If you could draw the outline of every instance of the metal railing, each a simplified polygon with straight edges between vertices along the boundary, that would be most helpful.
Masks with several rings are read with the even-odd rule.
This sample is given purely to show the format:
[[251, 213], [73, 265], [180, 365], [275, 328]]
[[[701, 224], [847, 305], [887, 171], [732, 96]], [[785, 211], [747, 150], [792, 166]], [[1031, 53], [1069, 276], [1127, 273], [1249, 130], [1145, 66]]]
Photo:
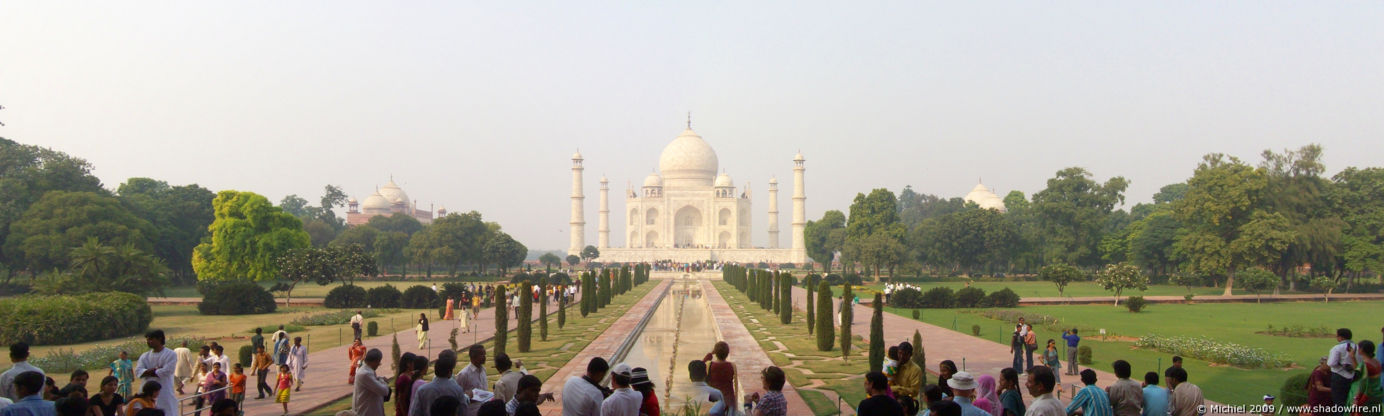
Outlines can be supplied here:
[[198, 413], [205, 410], [209, 411], [214, 404], [215, 403], [209, 403], [203, 402], [205, 406], [189, 411], [183, 411], [184, 402], [188, 400], [201, 398], [211, 394], [230, 389], [229, 383], [227, 386], [205, 392], [197, 393], [178, 399], [180, 415], [184, 416]]

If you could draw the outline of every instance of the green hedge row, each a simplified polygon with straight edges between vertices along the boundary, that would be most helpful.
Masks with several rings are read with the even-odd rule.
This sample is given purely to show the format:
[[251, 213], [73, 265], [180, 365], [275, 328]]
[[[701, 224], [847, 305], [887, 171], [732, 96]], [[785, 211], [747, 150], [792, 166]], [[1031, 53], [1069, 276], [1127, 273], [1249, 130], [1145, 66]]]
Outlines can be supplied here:
[[22, 341], [34, 345], [71, 344], [140, 334], [146, 330], [153, 318], [152, 311], [144, 297], [122, 292], [104, 292], [70, 296], [21, 296], [0, 300], [0, 340], [0, 346]]

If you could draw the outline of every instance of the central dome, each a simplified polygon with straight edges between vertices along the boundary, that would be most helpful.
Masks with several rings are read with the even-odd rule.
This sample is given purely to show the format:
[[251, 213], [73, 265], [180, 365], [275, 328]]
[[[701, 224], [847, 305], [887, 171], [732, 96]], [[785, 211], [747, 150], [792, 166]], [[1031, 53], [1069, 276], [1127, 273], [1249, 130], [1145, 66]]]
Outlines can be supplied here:
[[681, 182], [693, 185], [710, 186], [718, 168], [718, 159], [714, 150], [698, 135], [689, 128], [664, 148], [660, 158], [659, 169], [666, 182]]

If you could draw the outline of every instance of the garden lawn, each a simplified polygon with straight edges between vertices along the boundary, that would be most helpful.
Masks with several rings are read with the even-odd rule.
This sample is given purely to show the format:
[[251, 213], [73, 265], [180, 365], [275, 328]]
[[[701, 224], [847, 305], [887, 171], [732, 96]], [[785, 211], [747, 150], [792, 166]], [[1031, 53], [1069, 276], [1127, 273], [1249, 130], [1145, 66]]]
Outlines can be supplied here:
[[[1283, 369], [1240, 369], [1184, 357], [1184, 366], [1189, 372], [1189, 381], [1200, 386], [1208, 399], [1220, 402], [1241, 404], [1260, 403], [1263, 394], [1277, 394], [1284, 380], [1290, 375], [1307, 371], [1336, 343], [1334, 338], [1297, 338], [1258, 334], [1272, 324], [1276, 329], [1291, 325], [1311, 327], [1350, 327], [1358, 339], [1378, 339], [1379, 315], [1368, 312], [1384, 310], [1384, 302], [1304, 302], [1299, 303], [1191, 304], [1171, 304], [1149, 305], [1142, 313], [1130, 313], [1123, 306], [1099, 305], [1043, 306], [1017, 308], [1025, 314], [1044, 315], [1060, 320], [1057, 324], [1035, 325], [1042, 345], [1047, 339], [1057, 339], [1060, 350], [1066, 347], [1059, 328], [1077, 327], [1083, 338], [1082, 344], [1092, 347], [1095, 367], [1109, 371], [1114, 360], [1121, 359], [1131, 362], [1137, 379], [1148, 371], [1158, 371], [1171, 364], [1171, 354], [1133, 348], [1133, 340], [1145, 334], [1200, 337], [1261, 348], [1279, 354], [1305, 368]], [[1008, 345], [1013, 323], [986, 318], [963, 309], [923, 309], [922, 321], [970, 334], [974, 325], [980, 325], [981, 337]], [[887, 308], [890, 312], [912, 318], [911, 309]], [[1106, 329], [1107, 340], [1101, 341], [1100, 329]], [[1069, 377], [1063, 380], [1064, 385], [1076, 382]], [[961, 362], [962, 357], [947, 357]], [[928, 357], [933, 362], [942, 357]]]
[[[340, 311], [321, 307], [280, 307], [275, 313], [254, 315], [200, 315], [195, 305], [151, 305], [154, 315], [150, 329], [163, 329], [168, 337], [197, 336], [216, 341], [225, 346], [233, 361], [238, 360], [238, 350], [243, 345], [248, 345], [253, 329], [258, 326], [289, 325], [293, 319], [304, 315]], [[303, 336], [311, 351], [335, 347], [350, 342], [353, 333], [348, 324], [317, 326], [308, 326], [306, 331], [289, 332], [291, 336]], [[82, 352], [99, 346], [119, 344], [132, 339], [143, 340], [142, 336], [66, 345], [48, 345], [31, 347], [31, 359], [59, 351]], [[398, 331], [409, 327], [419, 310], [400, 309], [396, 312], [365, 320], [379, 322], [379, 336], [390, 334], [390, 318]], [[9, 368], [11, 363], [7, 354], [0, 358], [0, 368]], [[65, 383], [69, 374], [50, 374], [58, 383]], [[130, 351], [132, 361], [147, 349]], [[98, 381], [107, 372], [97, 371], [92, 378]], [[180, 345], [168, 345], [174, 349]], [[266, 332], [266, 339], [271, 334]], [[366, 329], [362, 328], [363, 336]]]
[[[789, 381], [818, 416], [838, 414], [837, 402], [823, 395], [819, 390], [829, 390], [841, 398], [841, 406], [852, 408], [866, 397], [861, 387], [863, 375], [868, 371], [868, 341], [862, 339], [869, 334], [853, 334], [852, 350], [849, 362], [842, 360], [839, 345], [839, 331], [832, 351], [817, 351], [815, 335], [807, 334], [806, 316], [803, 311], [795, 310], [790, 325], [781, 324], [778, 315], [762, 308], [748, 300], [747, 296], [721, 280], [713, 280], [713, 284], [776, 365], [784, 369]], [[785, 348], [781, 349], [773, 341], [781, 343]]]
[[[973, 281], [970, 286], [982, 289], [988, 294], [1008, 287], [1022, 298], [1031, 297], [1060, 297], [1056, 285], [1046, 281]], [[1113, 292], [1106, 290], [1095, 282], [1073, 282], [1066, 287], [1061, 295], [1063, 297], [1109, 297], [1113, 303]], [[1189, 293], [1186, 287], [1170, 285], [1150, 285], [1146, 291], [1124, 291], [1121, 296], [1182, 296]], [[949, 287], [955, 291], [966, 287], [966, 283], [958, 281], [947, 282], [907, 283], [918, 287], [924, 292], [934, 287]], [[1192, 288], [1191, 292], [1197, 296], [1218, 296], [1223, 294], [1224, 288], [1206, 287]], [[866, 299], [865, 292], [872, 296], [874, 291], [882, 291], [883, 284], [867, 283], [860, 295], [862, 300]], [[1237, 288], [1233, 294], [1252, 294]], [[835, 288], [833, 293], [839, 293], [841, 289]]]
[[[358, 280], [354, 284], [368, 290], [372, 288], [387, 285], [392, 285], [402, 292], [414, 285], [430, 286], [437, 283], [439, 290], [444, 283], [470, 283], [491, 284], [502, 278], [494, 277], [442, 278], [426, 279], [420, 278], [409, 280]], [[324, 286], [308, 282], [297, 284], [292, 293], [293, 299], [304, 298], [325, 298], [329, 291], [341, 285], [340, 283], [335, 283]], [[196, 286], [177, 286], [164, 289], [164, 297], [186, 297], [201, 298], [202, 294], [198, 292]], [[258, 282], [263, 288], [267, 289], [278, 282]], [[282, 299], [282, 294], [278, 292], [273, 292], [276, 299]]]

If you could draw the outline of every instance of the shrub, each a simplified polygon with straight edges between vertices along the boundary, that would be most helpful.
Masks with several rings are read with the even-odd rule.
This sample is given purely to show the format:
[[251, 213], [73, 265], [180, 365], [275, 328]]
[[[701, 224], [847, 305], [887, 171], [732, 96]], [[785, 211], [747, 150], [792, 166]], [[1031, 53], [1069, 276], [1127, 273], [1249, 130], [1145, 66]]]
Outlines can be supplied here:
[[254, 346], [247, 344], [241, 346], [238, 351], [238, 355], [239, 363], [244, 367], [248, 369], [252, 363], [253, 352]]
[[397, 288], [387, 284], [383, 286], [372, 288], [367, 291], [367, 306], [375, 308], [397, 308], [401, 306], [402, 294]]
[[890, 306], [902, 308], [919, 308], [925, 305], [922, 292], [913, 288], [905, 288], [892, 293], [890, 297]]
[[1146, 299], [1142, 296], [1132, 296], [1127, 298], [1126, 306], [1130, 312], [1137, 313], [1143, 310], [1146, 305]]
[[324, 300], [324, 306], [328, 308], [362, 308], [368, 306], [368, 296], [365, 289], [354, 285], [341, 285], [329, 291]]
[[1079, 364], [1088, 366], [1092, 364], [1092, 352], [1091, 348], [1087, 345], [1082, 345], [1078, 347], [1078, 360]]
[[1331, 338], [1335, 336], [1335, 330], [1325, 326], [1311, 327], [1293, 324], [1280, 328], [1276, 328], [1272, 325], [1268, 325], [1267, 331], [1258, 331], [1255, 333], [1268, 335], [1298, 338]]
[[921, 310], [919, 309], [913, 309], [912, 312], [912, 318], [915, 320], [919, 320], [921, 317]]
[[981, 334], [981, 329], [980, 325], [976, 324], [972, 324], [971, 331], [974, 336], [980, 336]]
[[863, 281], [862, 277], [858, 274], [854, 273], [849, 273], [844, 276], [845, 283], [858, 286], [863, 285]]
[[378, 323], [375, 321], [368, 321], [367, 324], [367, 336], [373, 337], [378, 335]]
[[[351, 317], [355, 316], [355, 311], [351, 310], [344, 310], [342, 311], [327, 312], [312, 314], [306, 314], [292, 320], [290, 323], [294, 325], [305, 326], [313, 326], [340, 325], [348, 323]], [[362, 310], [362, 318], [371, 318], [379, 316], [380, 313], [376, 310]]]
[[235, 281], [209, 286], [203, 291], [204, 299], [198, 306], [199, 312], [204, 315], [235, 315], [272, 313], [278, 308], [272, 294], [256, 283], [245, 281]]
[[814, 273], [812, 273], [807, 275], [803, 278], [801, 283], [804, 288], [816, 288], [817, 283], [821, 281], [822, 279], [821, 275]]
[[1310, 373], [1305, 372], [1295, 374], [1287, 378], [1280, 390], [1276, 404], [1287, 407], [1307, 405], [1307, 396], [1305, 387], [1310, 379]]
[[151, 309], [143, 296], [120, 292], [103, 292], [71, 296], [58, 295], [52, 296], [27, 295], [0, 300], [0, 344], [6, 345], [22, 341], [33, 345], [70, 344], [139, 334], [146, 330], [152, 319]]
[[1205, 337], [1190, 337], [1147, 335], [1134, 342], [1135, 347], [1154, 349], [1165, 353], [1195, 358], [1219, 364], [1225, 364], [1242, 368], [1280, 368], [1288, 366], [1292, 363], [1280, 355], [1262, 349], [1238, 344], [1215, 341]]
[[955, 307], [968, 308], [981, 306], [982, 302], [985, 298], [986, 294], [984, 290], [976, 287], [965, 287], [955, 292]]
[[987, 295], [983, 303], [984, 307], [1009, 308], [1013, 308], [1019, 306], [1020, 296], [1007, 287], [997, 291], [993, 292]]
[[815, 333], [817, 338], [817, 346], [819, 351], [831, 351], [833, 346], [834, 338], [834, 325], [831, 288], [828, 281], [824, 281], [820, 283], [816, 292], [818, 298], [815, 306], [817, 309], [815, 313], [816, 323]]
[[[146, 341], [142, 336], [128, 338], [117, 344], [100, 346], [77, 353], [70, 349], [64, 348], [49, 351], [41, 356], [35, 354], [31, 356], [29, 362], [51, 373], [67, 373], [77, 369], [106, 369], [113, 359], [122, 351], [129, 352], [132, 360], [136, 360], [140, 352], [148, 349]], [[185, 340], [193, 349], [203, 345], [204, 339], [192, 337], [173, 337], [166, 340], [168, 346], [180, 346]]]
[[402, 308], [415, 309], [430, 309], [435, 308], [440, 299], [437, 292], [433, 291], [430, 287], [422, 285], [414, 285], [405, 290], [402, 295], [401, 304]]
[[840, 274], [831, 273], [826, 275], [824, 279], [825, 282], [832, 286], [836, 286], [845, 283], [845, 281]]
[[943, 287], [936, 287], [929, 290], [922, 295], [922, 306], [932, 308], [949, 308], [953, 306], [954, 294], [951, 288]]

